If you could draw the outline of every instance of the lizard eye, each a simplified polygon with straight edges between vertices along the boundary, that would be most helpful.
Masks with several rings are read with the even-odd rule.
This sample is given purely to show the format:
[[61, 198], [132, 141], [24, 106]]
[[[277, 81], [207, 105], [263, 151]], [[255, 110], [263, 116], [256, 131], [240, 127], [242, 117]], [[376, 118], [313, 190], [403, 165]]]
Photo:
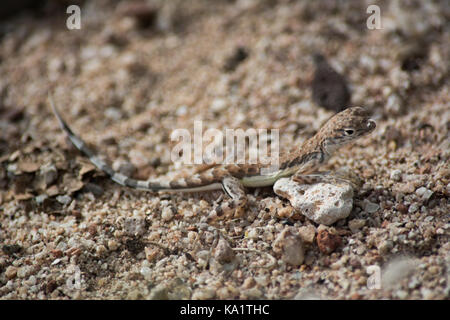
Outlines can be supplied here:
[[354, 130], [352, 129], [345, 129], [344, 131], [347, 136], [350, 136], [354, 134]]

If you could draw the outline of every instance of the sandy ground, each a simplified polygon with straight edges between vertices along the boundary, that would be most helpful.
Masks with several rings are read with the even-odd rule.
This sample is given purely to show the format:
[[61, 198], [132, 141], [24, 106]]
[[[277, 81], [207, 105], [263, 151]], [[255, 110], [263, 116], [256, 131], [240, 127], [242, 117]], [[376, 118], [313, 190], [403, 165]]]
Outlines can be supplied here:
[[[450, 298], [449, 140], [450, 118], [449, 91], [449, 6], [447, 1], [380, 1], [383, 30], [369, 30], [366, 25], [368, 4], [363, 1], [149, 1], [150, 6], [103, 0], [81, 2], [81, 30], [67, 30], [65, 1], [51, 1], [33, 13], [26, 13], [0, 22], [0, 299], [307, 299], [446, 299]], [[281, 145], [288, 148], [312, 136], [333, 113], [312, 103], [310, 85], [314, 69], [311, 54], [322, 51], [332, 66], [349, 80], [353, 104], [367, 107], [377, 122], [377, 131], [338, 153], [328, 164], [328, 170], [346, 167], [363, 179], [364, 185], [356, 192], [351, 215], [330, 227], [320, 226], [293, 211], [288, 201], [275, 195], [270, 188], [249, 190], [249, 205], [243, 217], [228, 217], [209, 225], [201, 222], [221, 193], [159, 195], [123, 188], [108, 179], [68, 143], [48, 105], [47, 95], [50, 90], [69, 125], [115, 167], [142, 179], [163, 175], [168, 178], [195, 170], [170, 161], [170, 133], [177, 128], [193, 129], [194, 120], [202, 120], [207, 128], [279, 128]], [[273, 245], [285, 229], [299, 231], [306, 256], [300, 265], [287, 264]], [[340, 245], [331, 254], [322, 253], [317, 246], [317, 232], [325, 229], [339, 238]], [[366, 283], [379, 271], [380, 289], [370, 289]]]

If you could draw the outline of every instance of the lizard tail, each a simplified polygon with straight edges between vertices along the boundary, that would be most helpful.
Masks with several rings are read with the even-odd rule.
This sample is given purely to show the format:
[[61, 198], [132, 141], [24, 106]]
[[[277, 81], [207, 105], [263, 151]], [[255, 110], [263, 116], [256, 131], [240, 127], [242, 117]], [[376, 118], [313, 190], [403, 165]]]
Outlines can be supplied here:
[[113, 181], [123, 186], [130, 187], [130, 188], [144, 190], [154, 192], [172, 189], [168, 182], [167, 185], [163, 182], [147, 180], [148, 181], [133, 179], [115, 171], [101, 159], [90, 149], [89, 149], [84, 141], [74, 133], [64, 120], [58, 111], [53, 101], [51, 94], [49, 92], [48, 98], [53, 112], [57, 119], [61, 128], [68, 136], [71, 141], [75, 146], [79, 150], [99, 169], [106, 173]]
[[220, 182], [219, 170], [209, 170], [208, 175], [196, 174], [188, 178], [183, 178], [175, 180], [162, 181], [152, 180], [138, 180], [134, 179], [115, 171], [100, 158], [90, 149], [88, 147], [84, 141], [74, 133], [64, 120], [58, 111], [53, 101], [50, 92], [48, 98], [52, 109], [62, 129], [67, 135], [76, 148], [89, 158], [89, 159], [96, 167], [104, 172], [115, 182], [123, 186], [135, 189], [153, 192], [163, 191], [168, 192], [198, 192], [222, 189], [222, 185]]

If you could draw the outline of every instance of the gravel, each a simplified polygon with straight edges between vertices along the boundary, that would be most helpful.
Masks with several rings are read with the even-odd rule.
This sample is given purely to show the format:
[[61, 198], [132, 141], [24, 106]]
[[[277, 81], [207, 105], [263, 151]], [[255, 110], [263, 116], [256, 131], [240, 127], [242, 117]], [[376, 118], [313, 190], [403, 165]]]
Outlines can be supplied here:
[[[158, 1], [141, 16], [123, 0], [119, 11], [114, 0], [84, 2], [81, 32], [65, 28], [66, 8], [54, 5], [37, 14], [25, 12], [1, 22], [0, 58], [0, 299], [449, 299], [450, 213], [449, 74], [449, 33], [444, 0], [407, 5], [409, 1], [380, 1], [384, 29], [366, 30], [366, 2], [346, 1], [337, 6], [321, 1]], [[202, 119], [205, 128], [280, 128], [280, 145], [288, 149], [312, 136], [334, 112], [314, 104], [310, 85], [314, 75], [313, 53], [321, 52], [337, 72], [345, 77], [351, 90], [351, 104], [367, 107], [377, 122], [377, 130], [331, 158], [324, 171], [346, 168], [363, 182], [361, 187], [348, 192], [348, 210], [326, 226], [311, 219], [296, 204], [266, 188], [248, 190], [248, 207], [241, 217], [226, 216], [210, 224], [201, 223], [214, 207], [222, 191], [187, 194], [155, 194], [120, 187], [95, 168], [66, 141], [47, 103], [49, 90], [69, 125], [106, 160], [119, 170], [141, 180], [158, 176], [165, 180], [195, 172], [199, 168], [171, 162], [171, 132], [181, 128], [193, 132], [193, 121]], [[369, 267], [380, 270], [381, 290], [368, 289]], [[322, 196], [328, 191], [315, 186]], [[322, 200], [328, 206], [329, 194]]]

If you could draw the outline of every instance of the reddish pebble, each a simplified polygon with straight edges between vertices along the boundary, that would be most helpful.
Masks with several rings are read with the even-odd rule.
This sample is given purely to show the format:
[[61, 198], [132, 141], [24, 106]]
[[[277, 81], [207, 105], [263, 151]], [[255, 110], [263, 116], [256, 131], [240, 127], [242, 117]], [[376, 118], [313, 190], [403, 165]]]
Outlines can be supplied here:
[[319, 249], [322, 253], [328, 254], [332, 253], [335, 249], [341, 245], [342, 241], [340, 236], [329, 233], [327, 230], [320, 230], [317, 236], [317, 242]]

